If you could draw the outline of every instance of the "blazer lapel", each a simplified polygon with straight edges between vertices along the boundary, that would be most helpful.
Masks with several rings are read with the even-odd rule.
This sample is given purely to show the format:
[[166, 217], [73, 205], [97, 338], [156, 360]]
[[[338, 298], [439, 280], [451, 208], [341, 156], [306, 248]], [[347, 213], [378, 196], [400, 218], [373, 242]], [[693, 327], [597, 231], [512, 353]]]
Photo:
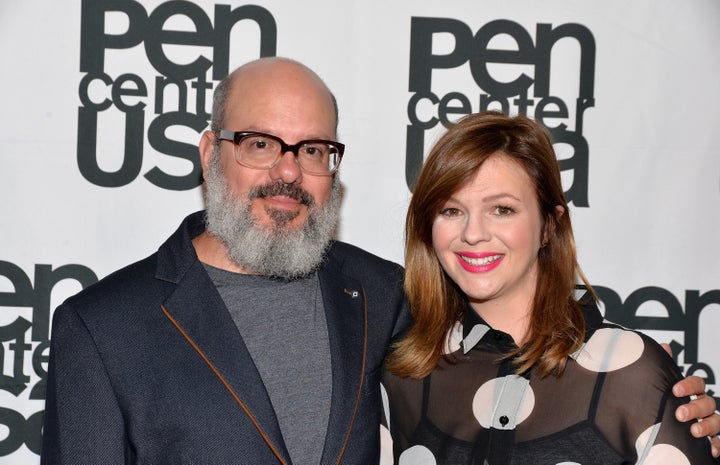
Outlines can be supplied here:
[[339, 270], [324, 267], [320, 272], [320, 280], [328, 329], [332, 371], [332, 390], [331, 407], [325, 444], [321, 464], [337, 464], [344, 451], [345, 445], [351, 431], [362, 388], [364, 376], [367, 335], [367, 316], [364, 293], [360, 283], [343, 276]]
[[213, 378], [208, 382], [222, 382], [229, 394], [234, 397], [241, 414], [248, 416], [282, 464], [291, 462], [283, 440], [274, 410], [261, 378], [236, 326], [214, 285], [199, 261], [195, 261], [178, 283], [177, 289], [166, 301], [161, 309], [187, 343], [191, 345], [208, 366], [208, 376]]

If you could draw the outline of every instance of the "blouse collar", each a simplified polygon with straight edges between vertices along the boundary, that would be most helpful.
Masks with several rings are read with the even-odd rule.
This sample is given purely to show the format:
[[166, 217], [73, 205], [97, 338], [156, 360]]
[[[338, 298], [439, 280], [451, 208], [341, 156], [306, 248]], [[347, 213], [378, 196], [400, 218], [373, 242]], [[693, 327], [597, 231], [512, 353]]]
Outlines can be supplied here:
[[463, 321], [463, 339], [461, 345], [464, 354], [466, 354], [481, 342], [485, 343], [502, 352], [507, 352], [516, 348], [515, 342], [510, 335], [499, 330], [493, 329], [468, 303]]
[[[510, 335], [502, 331], [494, 329], [468, 304], [466, 310], [463, 320], [462, 338], [461, 347], [465, 355], [482, 341], [482, 342], [502, 352], [508, 352], [517, 348], [516, 344]], [[585, 321], [586, 327], [585, 342], [595, 331], [603, 323], [603, 318], [596, 304], [589, 293], [585, 292], [578, 298]]]

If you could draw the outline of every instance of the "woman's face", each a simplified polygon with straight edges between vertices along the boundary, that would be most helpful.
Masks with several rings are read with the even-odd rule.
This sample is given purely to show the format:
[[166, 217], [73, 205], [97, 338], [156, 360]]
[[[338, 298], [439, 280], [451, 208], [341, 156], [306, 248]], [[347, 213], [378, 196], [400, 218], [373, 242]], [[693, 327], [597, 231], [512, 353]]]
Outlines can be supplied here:
[[432, 231], [433, 247], [442, 266], [449, 276], [463, 290], [476, 312], [488, 307], [488, 303], [501, 305], [508, 310], [517, 308], [528, 309], [533, 298], [538, 272], [537, 258], [542, 239], [543, 220], [531, 179], [520, 164], [501, 152], [497, 152], [483, 163], [471, 181], [456, 192], [444, 205], [434, 221]]

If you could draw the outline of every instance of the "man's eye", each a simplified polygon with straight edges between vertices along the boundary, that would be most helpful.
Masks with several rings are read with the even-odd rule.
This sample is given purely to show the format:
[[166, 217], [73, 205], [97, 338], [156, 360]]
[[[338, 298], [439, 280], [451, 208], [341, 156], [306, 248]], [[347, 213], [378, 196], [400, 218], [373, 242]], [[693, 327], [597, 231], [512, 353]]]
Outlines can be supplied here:
[[242, 149], [252, 152], [264, 152], [269, 150], [273, 150], [274, 141], [268, 139], [263, 137], [257, 136], [251, 136], [242, 140], [241, 145]]
[[323, 148], [319, 146], [315, 145], [305, 145], [307, 146], [303, 146], [302, 151], [303, 151], [305, 155], [312, 157], [319, 157], [323, 156], [324, 152]]

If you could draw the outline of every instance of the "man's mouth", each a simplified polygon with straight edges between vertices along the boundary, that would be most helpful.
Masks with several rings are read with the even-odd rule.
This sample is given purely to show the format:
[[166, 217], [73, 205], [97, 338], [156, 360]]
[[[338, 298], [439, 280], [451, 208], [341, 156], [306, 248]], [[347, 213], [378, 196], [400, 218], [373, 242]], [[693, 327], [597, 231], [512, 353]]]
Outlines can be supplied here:
[[286, 203], [290, 205], [294, 202], [289, 202], [286, 200], [293, 200], [311, 208], [315, 203], [313, 198], [308, 192], [304, 190], [298, 185], [294, 183], [289, 184], [278, 181], [271, 183], [254, 187], [247, 196], [251, 199], [258, 198], [274, 198], [279, 204]]

